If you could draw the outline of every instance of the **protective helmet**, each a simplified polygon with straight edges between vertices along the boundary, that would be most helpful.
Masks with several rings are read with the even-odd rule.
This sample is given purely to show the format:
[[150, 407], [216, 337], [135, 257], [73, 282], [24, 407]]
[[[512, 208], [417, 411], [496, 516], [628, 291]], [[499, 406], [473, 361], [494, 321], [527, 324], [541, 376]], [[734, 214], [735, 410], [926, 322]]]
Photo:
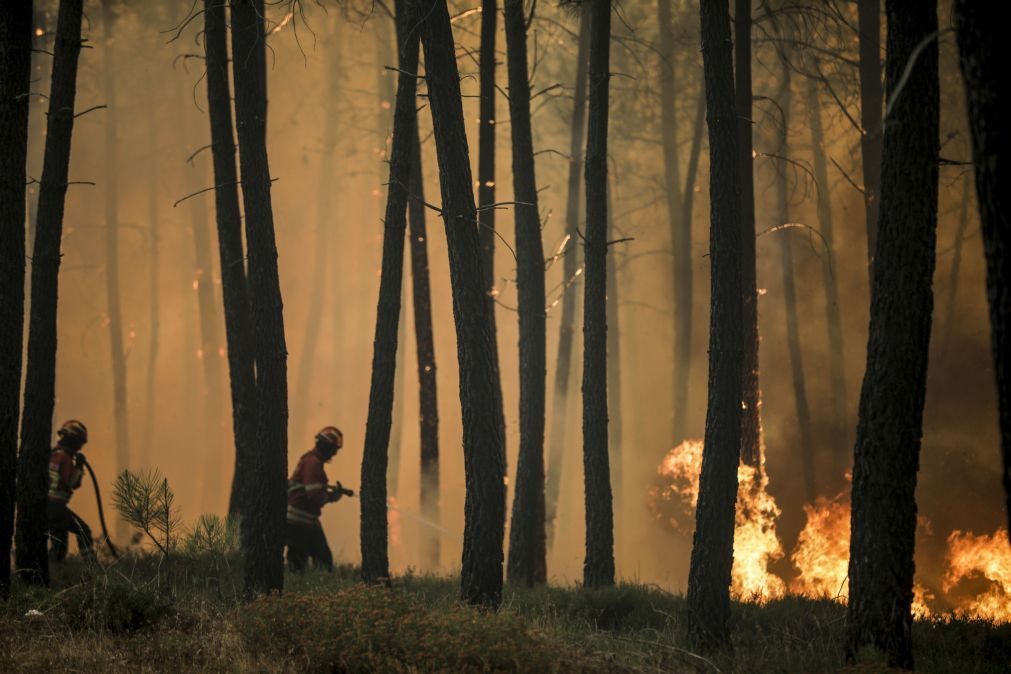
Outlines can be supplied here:
[[66, 440], [72, 443], [76, 442], [80, 445], [86, 444], [88, 440], [88, 432], [86, 426], [81, 422], [73, 419], [64, 422], [57, 432], [57, 434], [61, 440]]
[[316, 446], [330, 448], [336, 450], [341, 448], [343, 443], [343, 436], [341, 431], [337, 428], [333, 426], [327, 426], [320, 431], [315, 437]]

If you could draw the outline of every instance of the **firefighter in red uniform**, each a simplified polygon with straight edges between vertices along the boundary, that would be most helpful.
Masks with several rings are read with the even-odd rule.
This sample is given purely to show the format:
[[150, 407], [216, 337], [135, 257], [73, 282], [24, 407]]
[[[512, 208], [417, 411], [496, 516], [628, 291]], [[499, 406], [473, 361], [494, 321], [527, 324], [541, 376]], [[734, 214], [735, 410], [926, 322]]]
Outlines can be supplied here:
[[301, 457], [288, 482], [288, 499], [286, 533], [288, 567], [295, 572], [303, 572], [310, 557], [316, 565], [329, 570], [333, 569], [332, 554], [319, 520], [322, 508], [328, 503], [337, 501], [345, 494], [352, 495], [351, 491], [343, 488], [338, 481], [334, 487], [328, 487], [328, 481], [323, 465], [332, 459], [343, 446], [342, 432], [334, 426], [327, 426], [315, 436], [315, 447]]
[[78, 420], [69, 420], [63, 424], [57, 432], [59, 439], [57, 445], [51, 452], [49, 466], [49, 486], [47, 508], [49, 532], [52, 543], [49, 554], [52, 561], [62, 561], [67, 555], [69, 534], [74, 533], [78, 541], [79, 554], [83, 557], [93, 556], [91, 531], [87, 524], [75, 513], [69, 509], [68, 504], [73, 492], [80, 487], [83, 475], [84, 456], [79, 452], [88, 439], [87, 428]]

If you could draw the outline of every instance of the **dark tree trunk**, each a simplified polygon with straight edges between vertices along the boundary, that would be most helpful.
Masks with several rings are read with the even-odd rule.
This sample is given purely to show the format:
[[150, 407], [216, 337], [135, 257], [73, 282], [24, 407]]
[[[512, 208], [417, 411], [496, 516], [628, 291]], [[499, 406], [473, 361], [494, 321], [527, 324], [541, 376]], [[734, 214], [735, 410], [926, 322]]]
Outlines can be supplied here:
[[465, 524], [461, 578], [461, 596], [466, 602], [495, 606], [501, 602], [505, 500], [504, 426], [497, 354], [491, 326], [492, 305], [484, 291], [484, 265], [480, 251], [472, 182], [452, 30], [445, 0], [414, 0], [422, 17], [421, 31], [440, 174], [444, 222], [446, 227], [458, 351], [466, 481]]
[[[934, 270], [938, 195], [939, 99], [936, 1], [887, 0], [886, 7], [888, 31], [886, 72], [890, 112], [883, 147], [880, 218], [873, 276], [867, 363], [861, 392], [853, 472], [848, 614], [846, 648], [847, 660], [856, 660], [863, 646], [873, 646], [885, 653], [891, 666], [912, 668], [911, 640], [914, 555], [917, 508], [915, 498], [933, 304], [932, 279]], [[911, 71], [903, 73], [913, 58]]]
[[999, 7], [989, 3], [968, 3], [963, 0], [955, 0], [955, 11], [961, 67], [966, 86], [970, 127], [972, 131], [976, 189], [987, 268], [987, 293], [990, 310], [994, 364], [997, 385], [1004, 473], [1003, 479], [1009, 523], [1011, 527], [1011, 359], [1008, 355], [1011, 338], [1011, 229], [1008, 224], [1009, 208], [1006, 203], [1007, 165], [1000, 162], [1000, 154], [1007, 141], [1008, 103], [1002, 86], [1004, 82], [1000, 27], [1004, 24], [997, 12]]
[[527, 42], [523, 0], [504, 0], [504, 7], [512, 148], [512, 168], [515, 202], [515, 230], [519, 319], [520, 440], [510, 534], [508, 577], [510, 581], [530, 585], [546, 583], [546, 540], [545, 521], [544, 442], [546, 364], [545, 265], [541, 235], [530, 110], [530, 86], [527, 73]]
[[287, 463], [287, 402], [286, 349], [270, 189], [271, 184], [266, 146], [267, 98], [263, 0], [231, 0], [232, 54], [235, 83], [235, 104], [248, 256], [249, 284], [256, 379], [256, 436], [249, 469], [250, 480], [246, 484], [255, 498], [243, 498], [242, 539], [244, 554], [245, 595], [249, 596], [282, 589]]
[[740, 214], [743, 231], [742, 247], [743, 257], [742, 276], [744, 348], [741, 447], [741, 461], [760, 469], [762, 447], [761, 402], [759, 375], [759, 342], [756, 273], [756, 246], [753, 171], [752, 109], [751, 0], [735, 0], [735, 103], [739, 135], [738, 152], [741, 204]]
[[[836, 433], [842, 434], [847, 432], [847, 402], [845, 378], [845, 366], [839, 297], [837, 278], [838, 268], [836, 263], [830, 190], [817, 81], [811, 78], [807, 84], [807, 98], [806, 103], [810, 120], [814, 172], [817, 190], [817, 213], [820, 231], [826, 247], [822, 260], [823, 281], [826, 295], [826, 319], [828, 342], [829, 368], [834, 428]], [[844, 454], [848, 466], [848, 448]]]
[[[806, 386], [798, 316], [793, 258], [792, 228], [787, 228], [778, 233], [780, 250], [784, 305], [786, 318], [787, 342], [795, 402], [796, 421], [800, 444], [799, 452], [806, 498], [809, 503], [813, 503], [818, 494], [816, 479], [815, 450]], [[781, 54], [782, 78], [782, 92], [779, 98], [779, 106], [782, 111], [778, 152], [781, 156], [781, 173], [777, 178], [777, 200], [779, 225], [791, 223], [789, 204], [789, 132], [791, 117], [791, 72], [788, 53]]]
[[[106, 111], [104, 149], [105, 214], [106, 236], [105, 246], [108, 325], [110, 333], [111, 366], [117, 473], [129, 467], [129, 425], [128, 421], [126, 356], [124, 351], [122, 319], [119, 285], [119, 251], [118, 190], [119, 172], [117, 158], [117, 146], [118, 110], [116, 80], [113, 71], [117, 57], [114, 50], [116, 16], [110, 0], [102, 0], [103, 35], [103, 79]], [[121, 538], [126, 536], [126, 523], [119, 519], [116, 528]]]
[[73, 126], [78, 62], [81, 49], [82, 0], [60, 0], [47, 127], [47, 131], [35, 237], [33, 248], [29, 332], [17, 483], [16, 568], [26, 582], [49, 584], [46, 532], [48, 528], [46, 509], [48, 486], [48, 468], [54, 404], [57, 337], [57, 307], [61, 241]]
[[389, 582], [387, 514], [387, 466], [394, 397], [395, 378], [403, 280], [406, 215], [411, 168], [411, 155], [416, 151], [416, 73], [418, 65], [418, 31], [413, 29], [416, 21], [403, 0], [399, 0], [396, 9], [400, 72], [397, 86], [384, 232], [382, 261], [374, 343], [370, 395], [361, 473], [361, 576], [366, 583]]
[[876, 248], [881, 188], [883, 124], [882, 115], [883, 93], [881, 75], [880, 0], [857, 0], [859, 42], [859, 71], [862, 137], [861, 141], [866, 230], [867, 234], [869, 275], [873, 279], [873, 264]]
[[[342, 66], [341, 59], [339, 19], [326, 49], [331, 50], [325, 83], [326, 92], [323, 110], [323, 140], [321, 150], [321, 161], [318, 173], [315, 232], [308, 315], [302, 339], [289, 432], [297, 437], [311, 437], [312, 429], [306, 427], [307, 411], [313, 407], [310, 401], [312, 383], [316, 369], [316, 356], [325, 309], [324, 305], [328, 262], [331, 258], [332, 241], [330, 233], [335, 221], [332, 198], [335, 185], [335, 161], [337, 157], [338, 131], [337, 106], [342, 94], [340, 72]], [[376, 21], [384, 20], [377, 16]]]
[[495, 209], [490, 206], [495, 203], [496, 119], [496, 57], [497, 19], [498, 8], [496, 0], [481, 0], [482, 12], [479, 54], [479, 85], [478, 216], [479, 238], [484, 264], [484, 288], [493, 304], [492, 319], [493, 336], [496, 331], [494, 305], [494, 291]]
[[583, 394], [583, 444], [586, 526], [586, 546], [583, 575], [584, 586], [592, 588], [614, 585], [613, 517], [608, 444], [606, 281], [607, 277], [607, 150], [609, 94], [610, 0], [591, 0], [589, 7], [589, 105], [586, 152], [586, 205]]
[[[421, 481], [420, 486], [420, 506], [422, 515], [437, 525], [440, 519], [439, 496], [439, 451], [437, 389], [436, 368], [432, 320], [423, 177], [420, 138], [416, 122], [413, 142], [409, 207], [409, 229], [415, 332], [418, 362]], [[437, 534], [428, 529], [424, 555], [434, 571], [440, 564], [440, 541]]]
[[570, 142], [567, 203], [566, 210], [566, 242], [563, 257], [563, 279], [560, 292], [561, 314], [559, 321], [559, 342], [555, 372], [545, 498], [547, 538], [549, 542], [553, 541], [561, 481], [561, 474], [566, 444], [570, 404], [569, 389], [573, 359], [573, 346], [576, 324], [577, 297], [569, 286], [576, 282], [579, 264], [578, 254], [579, 250], [578, 239], [581, 185], [583, 168], [583, 147], [585, 127], [589, 38], [589, 14], [584, 7], [579, 9], [580, 22]]
[[237, 516], [243, 509], [244, 485], [248, 485], [255, 454], [256, 412], [256, 388], [253, 345], [250, 338], [250, 306], [246, 278], [239, 202], [228, 66], [226, 6], [224, 0], [205, 0], [205, 16], [206, 76], [215, 187], [215, 206], [230, 381], [235, 455], [235, 466], [228, 513]]
[[17, 430], [20, 411], [25, 287], [25, 194], [30, 88], [33, 5], [32, 0], [16, 0], [0, 14], [0, 599], [7, 599], [10, 586], [10, 555], [14, 523], [15, 479], [17, 472]]
[[743, 239], [749, 238], [741, 226], [741, 163], [738, 148], [739, 134], [734, 95], [734, 77], [728, 5], [721, 0], [703, 0], [701, 4], [701, 33], [710, 156], [711, 228], [710, 234], [711, 298], [708, 404], [701, 475], [687, 596], [690, 637], [697, 647], [710, 650], [729, 644], [730, 589], [742, 411], [742, 378], [746, 333], [742, 324]]

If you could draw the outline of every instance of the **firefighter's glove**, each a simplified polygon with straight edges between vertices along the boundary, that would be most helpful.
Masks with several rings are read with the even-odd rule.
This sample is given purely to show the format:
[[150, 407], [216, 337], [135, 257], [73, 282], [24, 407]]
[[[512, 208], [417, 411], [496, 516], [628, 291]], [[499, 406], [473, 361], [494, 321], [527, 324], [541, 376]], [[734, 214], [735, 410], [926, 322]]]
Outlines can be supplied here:
[[76, 452], [73, 457], [74, 466], [77, 468], [81, 468], [85, 465], [86, 461], [85, 456], [80, 452]]
[[340, 500], [344, 495], [343, 489], [340, 482], [337, 482], [335, 486], [330, 490], [329, 497], [329, 502], [335, 502]]

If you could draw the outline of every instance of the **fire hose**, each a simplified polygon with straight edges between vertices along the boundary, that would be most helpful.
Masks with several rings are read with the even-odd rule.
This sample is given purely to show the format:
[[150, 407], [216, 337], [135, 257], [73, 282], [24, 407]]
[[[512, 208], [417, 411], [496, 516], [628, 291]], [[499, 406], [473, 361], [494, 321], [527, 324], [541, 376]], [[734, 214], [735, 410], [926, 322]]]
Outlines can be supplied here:
[[78, 452], [77, 455], [83, 465], [86, 469], [89, 475], [95, 491], [98, 513], [103, 534], [108, 548], [113, 557], [118, 560], [120, 557], [118, 552], [111, 540], [108, 531], [105, 519], [99, 486], [94, 472], [83, 453]]

